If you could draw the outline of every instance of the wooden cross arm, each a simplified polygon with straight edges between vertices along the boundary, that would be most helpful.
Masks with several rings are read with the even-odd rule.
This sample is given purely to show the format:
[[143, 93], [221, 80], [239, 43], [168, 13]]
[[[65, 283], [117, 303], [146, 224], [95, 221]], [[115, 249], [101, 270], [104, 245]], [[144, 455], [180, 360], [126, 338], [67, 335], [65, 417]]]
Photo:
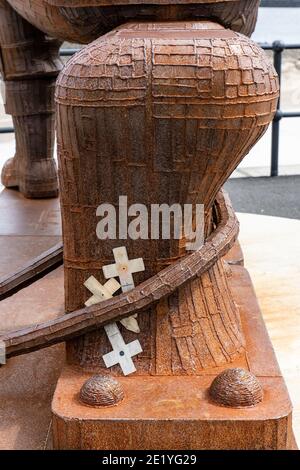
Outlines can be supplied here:
[[200, 276], [215, 263], [218, 259], [226, 254], [233, 245], [237, 238], [239, 229], [239, 224], [226, 194], [220, 192], [217, 197], [215, 207], [217, 218], [217, 228], [208, 238], [203, 246], [198, 250], [190, 254], [164, 269], [129, 292], [120, 295], [96, 305], [66, 314], [57, 319], [46, 322], [0, 336], [0, 341], [5, 341], [7, 358], [28, 353], [37, 350], [77, 337], [97, 329], [108, 323], [117, 321], [139, 312], [172, 293], [186, 282]]

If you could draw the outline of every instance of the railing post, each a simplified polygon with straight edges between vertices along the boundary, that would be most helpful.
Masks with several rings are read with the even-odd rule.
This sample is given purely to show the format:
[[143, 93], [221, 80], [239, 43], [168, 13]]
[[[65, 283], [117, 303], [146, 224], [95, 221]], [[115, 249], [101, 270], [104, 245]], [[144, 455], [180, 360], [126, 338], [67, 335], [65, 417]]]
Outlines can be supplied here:
[[[280, 98], [279, 96], [277, 111], [272, 124], [272, 136], [271, 159], [271, 177], [278, 176], [279, 156], [279, 141], [280, 125], [280, 121], [282, 117], [280, 110]], [[273, 49], [274, 57], [273, 55], [275, 69], [278, 74], [279, 78], [279, 82], [281, 83], [282, 62], [282, 53], [285, 48], [284, 44], [280, 41], [273, 41]]]

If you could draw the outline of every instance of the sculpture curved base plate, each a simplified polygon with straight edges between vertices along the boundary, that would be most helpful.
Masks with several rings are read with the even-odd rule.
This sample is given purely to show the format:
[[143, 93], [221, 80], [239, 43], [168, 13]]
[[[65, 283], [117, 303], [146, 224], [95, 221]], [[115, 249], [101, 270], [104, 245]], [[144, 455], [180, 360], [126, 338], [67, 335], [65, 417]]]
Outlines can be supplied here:
[[240, 306], [242, 323], [247, 345], [247, 357], [244, 364], [233, 362], [229, 367], [243, 367], [251, 371], [261, 382], [264, 392], [264, 401], [255, 407], [246, 409], [223, 408], [212, 403], [208, 397], [208, 389], [216, 375], [220, 372], [220, 368], [207, 371], [205, 375], [194, 377], [145, 377], [137, 376], [123, 377], [118, 379], [124, 388], [125, 398], [119, 406], [103, 409], [95, 409], [86, 407], [77, 402], [76, 396], [82, 385], [89, 375], [66, 365], [58, 382], [52, 405], [53, 419], [54, 445], [55, 449], [102, 449], [106, 450], [157, 449], [165, 450], [176, 449], [249, 449], [284, 450], [296, 448], [292, 428], [292, 406], [271, 345], [248, 273], [241, 265], [235, 265], [235, 258], [232, 262], [232, 275], [229, 280], [235, 300]]

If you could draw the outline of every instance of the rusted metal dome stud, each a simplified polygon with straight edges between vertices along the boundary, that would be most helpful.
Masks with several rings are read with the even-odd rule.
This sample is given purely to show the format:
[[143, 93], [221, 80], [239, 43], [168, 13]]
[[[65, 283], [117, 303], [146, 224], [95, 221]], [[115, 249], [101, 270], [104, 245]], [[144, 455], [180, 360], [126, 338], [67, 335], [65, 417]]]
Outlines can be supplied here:
[[233, 369], [227, 369], [217, 376], [212, 383], [209, 390], [209, 396], [215, 403], [221, 406], [236, 408], [253, 407], [259, 404], [263, 399], [263, 392], [262, 387], [257, 378], [250, 372], [240, 368], [235, 368]]
[[124, 397], [124, 392], [122, 387], [120, 383], [115, 379], [113, 377], [100, 375], [94, 375], [84, 383], [80, 391], [79, 397], [81, 402], [88, 406], [97, 407], [105, 407], [112, 406], [116, 405], [122, 401]]

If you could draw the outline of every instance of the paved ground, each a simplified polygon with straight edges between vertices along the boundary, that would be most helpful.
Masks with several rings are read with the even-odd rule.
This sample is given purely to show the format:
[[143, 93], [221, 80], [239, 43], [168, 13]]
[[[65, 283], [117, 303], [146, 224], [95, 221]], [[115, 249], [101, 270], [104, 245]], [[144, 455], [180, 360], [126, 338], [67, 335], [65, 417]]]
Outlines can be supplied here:
[[276, 178], [237, 178], [229, 180], [225, 186], [230, 195], [235, 210], [239, 212], [268, 215], [294, 219], [300, 219], [300, 176], [284, 176]]

